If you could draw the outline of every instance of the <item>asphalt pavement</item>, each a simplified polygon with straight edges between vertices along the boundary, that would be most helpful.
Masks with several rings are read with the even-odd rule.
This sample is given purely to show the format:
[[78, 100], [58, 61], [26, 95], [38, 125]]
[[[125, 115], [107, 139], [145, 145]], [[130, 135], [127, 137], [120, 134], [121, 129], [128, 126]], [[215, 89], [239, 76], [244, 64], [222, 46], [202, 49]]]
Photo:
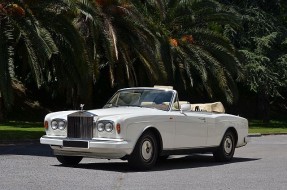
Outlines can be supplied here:
[[20, 145], [4, 145], [0, 146], [0, 190], [27, 190], [70, 189], [93, 189], [98, 190], [119, 189], [126, 190], [141, 189], [145, 190], [154, 189], [158, 190], [165, 189], [217, 189], [252, 189], [265, 190], [275, 189], [282, 190], [287, 188], [287, 135], [271, 136], [252, 137], [250, 143], [244, 147], [236, 149], [234, 159], [229, 163], [220, 163], [214, 162], [212, 155], [174, 156], [160, 163], [152, 171], [137, 172], [130, 169], [125, 161], [117, 160], [105, 160], [84, 158], [78, 166], [74, 167], [64, 167], [53, 157], [52, 152], [49, 146], [32, 143], [28, 143]]

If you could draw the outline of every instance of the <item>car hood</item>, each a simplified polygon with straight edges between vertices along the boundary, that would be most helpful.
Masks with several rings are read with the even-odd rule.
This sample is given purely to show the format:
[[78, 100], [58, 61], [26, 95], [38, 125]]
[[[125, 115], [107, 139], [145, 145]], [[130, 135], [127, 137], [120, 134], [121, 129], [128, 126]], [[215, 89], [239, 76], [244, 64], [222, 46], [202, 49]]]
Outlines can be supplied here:
[[[114, 107], [112, 108], [107, 108], [91, 110], [86, 110], [86, 111], [95, 115], [101, 118], [102, 117], [112, 116], [123, 115], [135, 114], [136, 115], [150, 115], [158, 113], [163, 112], [163, 111], [155, 109], [150, 108], [138, 107]], [[48, 118], [52, 119], [55, 118], [60, 118], [67, 119], [67, 117], [68, 115], [79, 111], [80, 110], [72, 110], [70, 111], [65, 111], [55, 112], [51, 113], [46, 116], [46, 120]]]
[[149, 112], [159, 112], [160, 110], [148, 108], [140, 107], [116, 107], [112, 108], [108, 108], [93, 110], [89, 110], [88, 112], [92, 113], [100, 117], [111, 116], [121, 115], [132, 114], [136, 114], [145, 113], [145, 114]]

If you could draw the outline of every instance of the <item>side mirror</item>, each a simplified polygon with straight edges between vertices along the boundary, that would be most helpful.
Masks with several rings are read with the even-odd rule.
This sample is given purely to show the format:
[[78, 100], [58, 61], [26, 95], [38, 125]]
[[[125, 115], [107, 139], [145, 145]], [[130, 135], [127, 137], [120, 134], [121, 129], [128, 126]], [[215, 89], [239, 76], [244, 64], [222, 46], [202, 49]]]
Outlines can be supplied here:
[[190, 111], [191, 109], [191, 104], [183, 104], [180, 106], [180, 110], [182, 114], [184, 111]]

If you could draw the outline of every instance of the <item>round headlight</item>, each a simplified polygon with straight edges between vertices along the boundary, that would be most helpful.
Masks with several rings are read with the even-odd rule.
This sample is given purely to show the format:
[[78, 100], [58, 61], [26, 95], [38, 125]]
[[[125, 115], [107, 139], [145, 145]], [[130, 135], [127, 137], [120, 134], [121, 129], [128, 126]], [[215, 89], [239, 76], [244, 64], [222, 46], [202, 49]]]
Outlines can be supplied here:
[[65, 121], [61, 120], [63, 121], [59, 121], [58, 124], [58, 129], [63, 130], [65, 129], [66, 125]]
[[98, 131], [100, 132], [104, 131], [105, 128], [103, 123], [98, 123], [97, 128]]
[[58, 128], [58, 122], [55, 120], [51, 122], [51, 127], [54, 131], [55, 130]]
[[107, 132], [111, 132], [113, 129], [113, 124], [112, 123], [108, 123], [105, 125], [105, 129]]

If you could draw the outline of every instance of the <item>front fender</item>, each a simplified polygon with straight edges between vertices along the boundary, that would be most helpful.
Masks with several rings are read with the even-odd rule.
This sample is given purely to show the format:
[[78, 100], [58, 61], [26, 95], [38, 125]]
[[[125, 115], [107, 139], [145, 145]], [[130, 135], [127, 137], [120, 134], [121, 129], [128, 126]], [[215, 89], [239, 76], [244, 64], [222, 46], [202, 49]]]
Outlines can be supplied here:
[[[159, 134], [160, 136], [161, 137], [157, 137], [160, 143], [160, 148], [165, 149], [170, 149], [174, 148], [174, 138], [175, 134], [174, 130], [174, 124], [172, 123], [155, 123], [143, 122], [141, 123], [133, 123], [127, 126], [126, 135], [126, 139], [127, 141], [132, 143], [134, 149], [135, 146], [137, 142], [141, 136], [144, 132], [150, 129], [157, 130]], [[154, 134], [157, 135], [159, 135], [158, 134]]]
[[136, 123], [138, 124], [133, 123], [135, 124], [131, 124], [127, 126], [126, 133], [126, 139], [129, 143], [130, 141], [132, 146], [133, 151], [135, 147], [137, 142], [144, 132], [150, 128], [155, 127], [150, 124], [144, 123], [146, 124], [142, 124]]

